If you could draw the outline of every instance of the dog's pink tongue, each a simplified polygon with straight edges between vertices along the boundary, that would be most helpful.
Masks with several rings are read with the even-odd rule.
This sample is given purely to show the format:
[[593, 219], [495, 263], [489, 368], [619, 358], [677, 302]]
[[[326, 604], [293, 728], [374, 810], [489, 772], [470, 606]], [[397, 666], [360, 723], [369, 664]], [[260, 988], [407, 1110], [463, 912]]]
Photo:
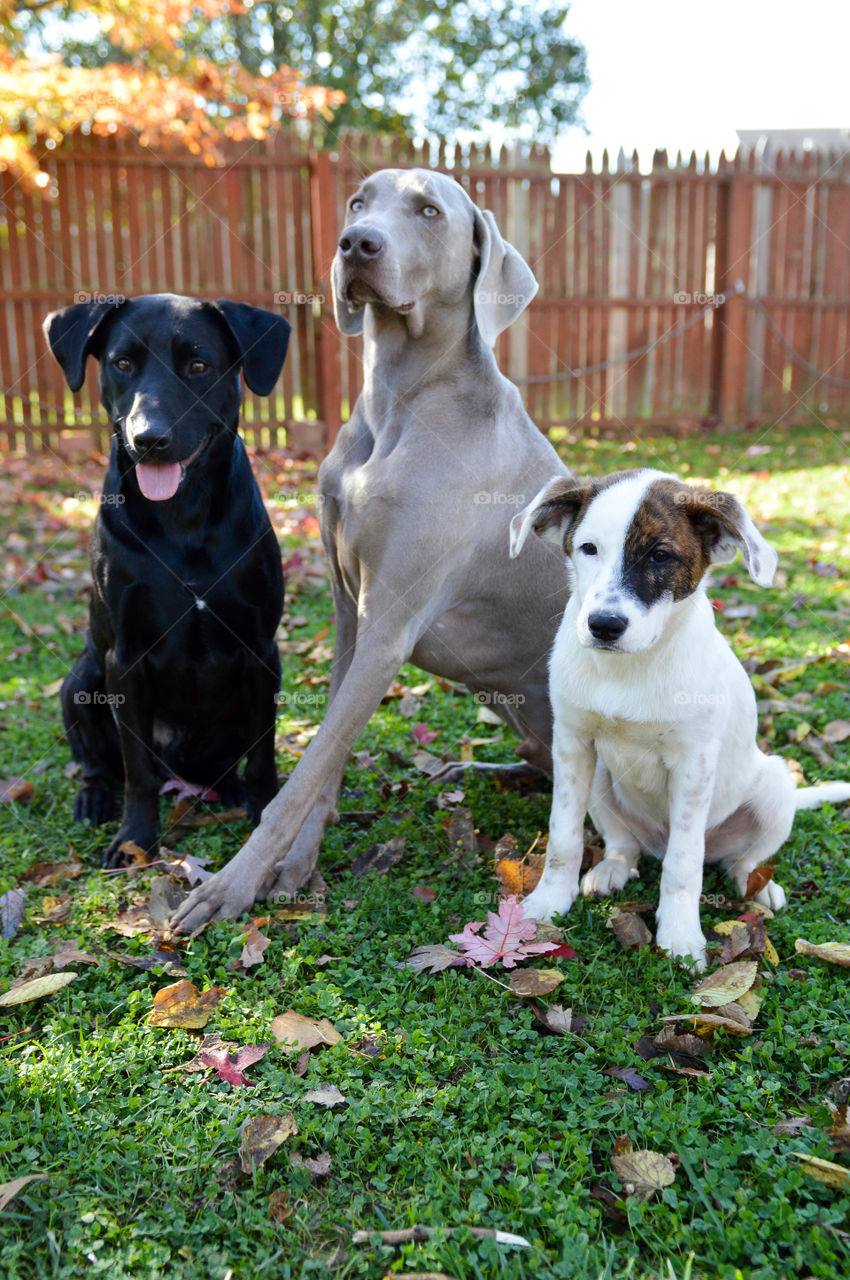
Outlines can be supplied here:
[[136, 477], [142, 494], [148, 499], [154, 501], [160, 501], [170, 499], [176, 493], [181, 477], [181, 468], [179, 462], [171, 463], [138, 463], [135, 467]]

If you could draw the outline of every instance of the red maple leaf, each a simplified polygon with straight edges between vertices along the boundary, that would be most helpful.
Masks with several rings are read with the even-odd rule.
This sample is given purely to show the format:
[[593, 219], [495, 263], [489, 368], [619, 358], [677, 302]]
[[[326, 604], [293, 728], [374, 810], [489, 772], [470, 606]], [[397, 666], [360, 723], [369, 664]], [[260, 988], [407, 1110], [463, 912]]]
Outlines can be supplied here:
[[426, 746], [439, 736], [439, 731], [430, 731], [426, 723], [422, 722], [413, 725], [411, 731], [413, 735], [421, 745]]
[[220, 1079], [234, 1086], [253, 1086], [256, 1082], [247, 1078], [242, 1070], [263, 1059], [270, 1045], [266, 1044], [242, 1046], [234, 1053], [230, 1053], [226, 1047], [203, 1050], [198, 1053], [197, 1060], [204, 1065], [216, 1071]]
[[497, 913], [489, 912], [486, 927], [483, 921], [467, 923], [462, 933], [450, 935], [450, 940], [456, 943], [465, 952], [467, 960], [480, 963], [485, 968], [499, 960], [507, 968], [513, 968], [520, 961], [533, 955], [551, 952], [558, 946], [552, 942], [534, 942], [537, 930], [537, 923], [523, 915], [523, 908], [514, 894], [500, 901]]

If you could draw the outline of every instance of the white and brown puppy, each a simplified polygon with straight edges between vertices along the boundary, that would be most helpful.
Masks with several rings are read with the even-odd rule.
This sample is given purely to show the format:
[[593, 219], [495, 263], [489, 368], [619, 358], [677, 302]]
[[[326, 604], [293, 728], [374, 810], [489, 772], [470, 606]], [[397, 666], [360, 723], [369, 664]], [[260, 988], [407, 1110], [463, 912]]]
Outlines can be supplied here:
[[[795, 810], [850, 799], [850, 785], [838, 783], [797, 790], [785, 762], [758, 749], [755, 697], [747, 674], [716, 626], [703, 581], [711, 563], [730, 561], [740, 548], [748, 573], [761, 587], [771, 585], [778, 559], [737, 500], [728, 494], [693, 488], [660, 471], [638, 469], [595, 480], [557, 477], [511, 523], [511, 555], [518, 556], [530, 530], [564, 548], [572, 592], [550, 658], [550, 691], [554, 715], [554, 786], [547, 860], [541, 881], [524, 903], [526, 914], [542, 920], [567, 911], [578, 894], [584, 820], [587, 810], [605, 842], [605, 857], [581, 881], [584, 895], [611, 894], [634, 876], [641, 851], [663, 858], [657, 933], [657, 944], [675, 956], [689, 956], [702, 968], [706, 954], [699, 913], [704, 861], [721, 862], [743, 894], [750, 872], [774, 854], [790, 833]], [[772, 880], [757, 897], [774, 910], [785, 904], [784, 890]]]

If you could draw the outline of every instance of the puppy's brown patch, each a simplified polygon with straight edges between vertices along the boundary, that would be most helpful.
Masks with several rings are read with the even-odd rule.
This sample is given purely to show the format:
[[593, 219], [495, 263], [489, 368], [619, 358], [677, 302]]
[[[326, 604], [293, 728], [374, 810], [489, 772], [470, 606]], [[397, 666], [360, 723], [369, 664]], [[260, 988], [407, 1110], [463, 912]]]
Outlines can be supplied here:
[[675, 479], [655, 481], [648, 489], [627, 533], [624, 549], [624, 582], [628, 590], [648, 607], [667, 594], [677, 601], [684, 599], [697, 589], [709, 565], [712, 537], [709, 525], [717, 518], [703, 497], [704, 491], [695, 490]]

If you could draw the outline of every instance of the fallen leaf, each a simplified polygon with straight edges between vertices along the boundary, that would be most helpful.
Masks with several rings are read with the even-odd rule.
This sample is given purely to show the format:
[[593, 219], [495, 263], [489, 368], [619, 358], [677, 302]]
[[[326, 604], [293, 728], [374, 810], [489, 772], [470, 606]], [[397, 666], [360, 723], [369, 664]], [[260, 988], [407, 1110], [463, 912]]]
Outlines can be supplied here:
[[0, 1007], [7, 1007], [27, 1002], [53, 994], [73, 982], [78, 975], [71, 971], [63, 971], [28, 980], [12, 987], [0, 996]]
[[203, 1052], [207, 1052], [221, 1048], [228, 1050], [234, 1047], [226, 1043], [218, 1033], [206, 1033], [203, 1037], [197, 1054], [191, 1059], [186, 1062], [171, 1068], [162, 1068], [166, 1072], [199, 1073], [209, 1071], [210, 1067], [209, 1063], [201, 1060], [199, 1055]]
[[205, 869], [209, 859], [186, 854], [181, 855], [175, 855], [174, 859], [167, 862], [168, 869], [171, 874], [180, 876], [186, 879], [191, 887], [211, 878], [213, 873]]
[[12, 777], [0, 781], [0, 803], [7, 802], [15, 802], [28, 803], [32, 798], [34, 788], [32, 782], [22, 777]]
[[681, 1033], [676, 1031], [673, 1025], [666, 1025], [651, 1043], [659, 1049], [669, 1053], [683, 1054], [696, 1058], [702, 1058], [706, 1052], [705, 1042], [698, 1036], [689, 1032]]
[[690, 1078], [700, 1078], [710, 1081], [714, 1078], [713, 1074], [703, 1069], [691, 1067], [683, 1067], [677, 1066], [671, 1063], [659, 1063], [658, 1066], [662, 1069], [680, 1076]]
[[714, 1006], [724, 1006], [733, 1002], [753, 985], [758, 971], [757, 961], [747, 960], [724, 965], [701, 981], [694, 989], [689, 998], [694, 1004]]
[[436, 898], [436, 891], [428, 886], [417, 886], [412, 889], [412, 896], [421, 901], [428, 904], [432, 903]]
[[607, 924], [614, 932], [621, 945], [625, 948], [637, 948], [647, 945], [652, 942], [652, 934], [640, 915], [633, 912], [625, 911], [616, 907], [611, 913]]
[[323, 1083], [316, 1088], [309, 1090], [303, 1096], [303, 1101], [315, 1103], [328, 1108], [332, 1108], [346, 1102], [344, 1096], [335, 1085]]
[[812, 725], [805, 721], [800, 721], [793, 730], [788, 731], [788, 740], [799, 744], [812, 733]]
[[166, 1028], [201, 1029], [209, 1021], [225, 993], [225, 989], [213, 987], [201, 992], [189, 981], [184, 979], [159, 990], [154, 996], [154, 1007], [148, 1019], [149, 1025]]
[[445, 762], [432, 754], [424, 750], [418, 750], [411, 753], [411, 760], [416, 769], [428, 776], [432, 776], [440, 771], [444, 768]]
[[519, 998], [527, 998], [536, 997], [548, 994], [564, 981], [564, 975], [555, 970], [537, 969], [518, 970], [511, 975], [508, 985], [511, 993]]
[[115, 932], [124, 937], [134, 937], [140, 935], [150, 935], [154, 931], [154, 927], [145, 908], [137, 906], [120, 913], [114, 920], [105, 923], [102, 928]]
[[279, 1042], [283, 1050], [288, 1053], [297, 1050], [311, 1049], [321, 1045], [334, 1045], [343, 1038], [327, 1018], [316, 1020], [301, 1015], [290, 1009], [285, 1013], [274, 1018], [271, 1025], [271, 1030], [275, 1040]]
[[49, 1175], [38, 1173], [23, 1176], [6, 1183], [0, 1185], [0, 1213], [20, 1191], [32, 1181], [49, 1180]]
[[427, 971], [434, 974], [453, 966], [466, 966], [471, 963], [459, 952], [440, 944], [431, 944], [417, 947], [402, 965], [416, 972]]
[[25, 913], [26, 891], [19, 889], [12, 889], [7, 891], [0, 896], [0, 920], [3, 938], [8, 940], [15, 936], [23, 921]]
[[476, 836], [473, 818], [469, 809], [459, 808], [453, 811], [450, 818], [447, 832], [449, 845], [452, 852], [467, 854], [474, 852], [476, 845]]
[[622, 1081], [635, 1091], [646, 1091], [654, 1087], [647, 1081], [632, 1067], [621, 1067], [611, 1066], [603, 1070], [603, 1074]]
[[578, 1029], [574, 1021], [571, 1008], [565, 1008], [558, 1004], [546, 1005], [532, 1002], [530, 1006], [535, 1016], [540, 1023], [549, 1030], [560, 1035], [565, 1035]]
[[119, 845], [118, 852], [122, 854], [126, 865], [147, 865], [149, 858], [147, 851], [141, 847], [134, 841], [128, 840]]
[[771, 860], [762, 864], [751, 871], [748, 878], [745, 892], [743, 896], [748, 899], [755, 896], [764, 889], [773, 877], [775, 869], [775, 862]]
[[812, 1126], [811, 1118], [807, 1115], [790, 1117], [777, 1123], [772, 1126], [770, 1132], [776, 1136], [797, 1136], [804, 1128], [808, 1128]]
[[246, 969], [263, 962], [265, 949], [271, 944], [271, 939], [262, 934], [257, 928], [252, 928], [246, 937], [240, 957], [240, 963]]
[[646, 1202], [658, 1191], [673, 1184], [675, 1177], [675, 1169], [670, 1160], [660, 1153], [640, 1148], [624, 1154], [613, 1154], [610, 1161], [626, 1192], [640, 1202]]
[[819, 944], [815, 944], [800, 938], [795, 941], [795, 951], [799, 954], [810, 956], [843, 967], [850, 967], [850, 943], [838, 942], [830, 942]]
[[533, 942], [537, 930], [536, 921], [524, 916], [522, 907], [515, 896], [511, 896], [500, 901], [497, 914], [489, 911], [485, 929], [485, 922], [468, 922], [461, 933], [450, 935], [450, 941], [457, 943], [469, 959], [487, 967], [498, 960], [507, 968], [513, 968], [518, 962], [532, 955], [541, 954], [551, 951], [556, 945], [550, 942]]
[[522, 861], [510, 859], [502, 859], [495, 864], [495, 873], [507, 894], [527, 895], [536, 887], [543, 873], [546, 858], [546, 854], [527, 855]]
[[242, 1127], [240, 1150], [240, 1162], [243, 1173], [250, 1174], [269, 1159], [286, 1139], [297, 1134], [299, 1129], [291, 1112], [285, 1116], [261, 1115], [247, 1119]]
[[176, 882], [168, 875], [158, 875], [153, 877], [150, 887], [148, 902], [146, 907], [148, 916], [154, 926], [161, 928], [170, 922], [171, 917], [187, 896], [185, 888]]
[[440, 731], [430, 731], [426, 723], [418, 723], [411, 726], [411, 732], [414, 738], [424, 747], [440, 736]]
[[351, 865], [351, 872], [358, 876], [368, 873], [383, 874], [400, 861], [402, 857], [406, 841], [405, 835], [393, 836], [389, 841], [372, 846], [360, 854]]
[[244, 1069], [263, 1059], [268, 1050], [269, 1044], [241, 1046], [234, 1054], [227, 1045], [201, 1048], [196, 1056], [198, 1062], [204, 1067], [213, 1069], [217, 1073], [220, 1080], [236, 1087], [253, 1086], [256, 1082], [247, 1078], [244, 1074]]
[[268, 1200], [269, 1208], [269, 1216], [276, 1222], [282, 1224], [295, 1212], [289, 1201], [289, 1194], [286, 1188], [278, 1188], [271, 1193]]
[[331, 1157], [329, 1152], [323, 1151], [316, 1157], [302, 1157], [297, 1153], [291, 1154], [290, 1159], [291, 1166], [304, 1168], [315, 1178], [327, 1176], [330, 1172], [331, 1166]]
[[825, 725], [820, 735], [822, 739], [831, 745], [843, 742], [850, 736], [850, 721], [843, 719], [838, 719], [830, 722]]
[[803, 1171], [833, 1189], [842, 1191], [850, 1185], [850, 1168], [807, 1154], [791, 1151], [790, 1155], [800, 1160]]
[[757, 1016], [764, 998], [766, 988], [763, 987], [758, 990], [755, 986], [740, 996], [739, 995], [736, 1005], [741, 1008], [750, 1020], [754, 1021]]
[[83, 865], [75, 860], [57, 863], [43, 862], [37, 862], [22, 875], [21, 879], [32, 883], [37, 887], [49, 887], [66, 879], [78, 877], [84, 870]]
[[702, 1013], [691, 1016], [696, 1030], [724, 1030], [734, 1035], [741, 1036], [748, 1036], [752, 1034], [752, 1027], [742, 1009], [739, 1017], [728, 1013]]
[[778, 967], [780, 959], [779, 955], [770, 939], [766, 937], [764, 953], [765, 957], [772, 966]]

